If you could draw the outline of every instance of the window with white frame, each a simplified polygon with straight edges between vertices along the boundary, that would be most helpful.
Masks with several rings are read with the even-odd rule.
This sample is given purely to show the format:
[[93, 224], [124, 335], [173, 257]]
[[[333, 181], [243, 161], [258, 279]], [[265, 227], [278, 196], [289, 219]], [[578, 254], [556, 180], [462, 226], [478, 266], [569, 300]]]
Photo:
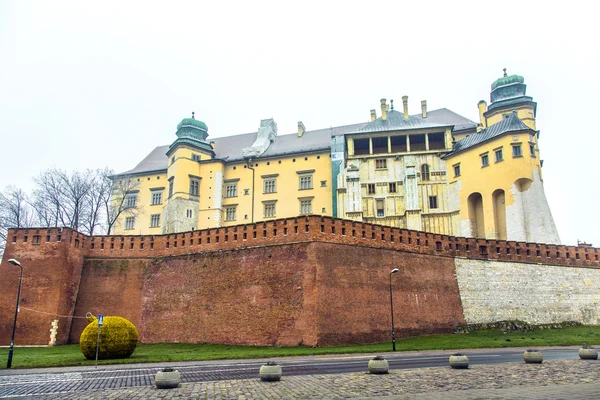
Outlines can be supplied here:
[[160, 214], [152, 214], [151, 216], [150, 227], [159, 227], [160, 225]]
[[303, 199], [305, 200], [300, 200], [300, 213], [303, 214], [311, 214], [312, 212], [312, 199]]
[[276, 207], [275, 209], [276, 203], [267, 203], [265, 204], [264, 205], [264, 217], [266, 218], [270, 218], [275, 217]]
[[187, 218], [191, 218], [193, 217], [193, 213], [192, 209], [186, 209], [186, 216]]
[[153, 190], [151, 193], [151, 205], [158, 205], [162, 204], [162, 190]]
[[264, 182], [264, 192], [265, 194], [272, 193], [276, 193], [276, 179], [265, 179]]
[[384, 200], [382, 199], [377, 199], [376, 202], [376, 207], [377, 217], [384, 217], [385, 215], [384, 204]]
[[137, 194], [127, 194], [126, 196], [125, 203], [125, 207], [128, 208], [134, 208], [136, 207], [137, 199]]
[[127, 230], [133, 230], [135, 225], [135, 217], [126, 217], [125, 220], [125, 225], [124, 229]]
[[237, 197], [237, 183], [230, 183], [226, 184], [226, 189], [225, 193], [226, 193], [225, 197]]
[[301, 190], [308, 189], [312, 189], [313, 187], [312, 175], [301, 175], [300, 178], [300, 188]]
[[190, 195], [195, 196], [199, 196], [199, 180], [196, 178], [190, 178]]
[[236, 208], [238, 207], [226, 207], [225, 210], [225, 220], [228, 221], [232, 221], [236, 219]]

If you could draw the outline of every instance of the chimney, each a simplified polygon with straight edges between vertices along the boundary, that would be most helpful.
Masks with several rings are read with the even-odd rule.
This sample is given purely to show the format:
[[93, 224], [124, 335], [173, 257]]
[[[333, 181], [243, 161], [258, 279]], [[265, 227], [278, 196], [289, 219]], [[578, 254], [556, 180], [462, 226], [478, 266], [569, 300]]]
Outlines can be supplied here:
[[426, 100], [422, 100], [421, 102], [422, 118], [426, 118], [427, 116], [427, 102]]
[[407, 120], [409, 116], [408, 113], [408, 96], [404, 95], [406, 96], [402, 96], [403, 105], [404, 113], [404, 119]]
[[306, 130], [304, 125], [302, 121], [298, 121], [298, 137], [302, 137]]
[[386, 99], [384, 98], [380, 100], [381, 106], [382, 116], [382, 120], [386, 120], [387, 118], [387, 110]]
[[478, 104], [479, 113], [480, 121], [482, 128], [487, 128], [487, 120], [484, 114], [487, 110], [487, 104], [484, 100], [480, 100]]
[[376, 111], [375, 109], [371, 109], [370, 112], [371, 121], [375, 121], [377, 119], [376, 115]]

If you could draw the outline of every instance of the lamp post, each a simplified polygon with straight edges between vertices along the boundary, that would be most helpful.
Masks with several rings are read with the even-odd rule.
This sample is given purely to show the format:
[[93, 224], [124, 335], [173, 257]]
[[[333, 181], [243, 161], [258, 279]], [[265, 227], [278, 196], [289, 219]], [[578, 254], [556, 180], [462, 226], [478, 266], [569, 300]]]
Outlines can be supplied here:
[[398, 268], [394, 268], [390, 273], [390, 296], [391, 316], [391, 320], [392, 324], [391, 328], [392, 338], [392, 351], [396, 351], [395, 333], [394, 324], [394, 320], [393, 301], [392, 280], [392, 274], [396, 273], [400, 270]]
[[20, 278], [19, 282], [15, 313], [14, 320], [13, 328], [10, 346], [9, 352], [8, 354], [7, 369], [11, 368], [13, 354], [14, 344], [14, 339], [15, 335], [17, 318], [19, 309], [19, 304], [20, 298], [21, 288], [23, 273], [23, 268], [20, 263], [20, 262], [15, 259], [9, 259], [7, 263], [20, 267]]

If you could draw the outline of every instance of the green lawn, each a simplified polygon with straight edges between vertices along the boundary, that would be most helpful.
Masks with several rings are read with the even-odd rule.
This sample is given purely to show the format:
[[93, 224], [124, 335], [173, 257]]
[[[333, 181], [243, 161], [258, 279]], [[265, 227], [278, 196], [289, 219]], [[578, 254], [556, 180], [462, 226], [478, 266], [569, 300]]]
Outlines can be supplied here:
[[[391, 351], [391, 343], [383, 343], [338, 347], [265, 347], [199, 344], [139, 344], [131, 357], [127, 359], [100, 361], [101, 364], [204, 360], [311, 355], [361, 353], [378, 353]], [[600, 326], [581, 326], [550, 330], [536, 330], [529, 332], [502, 333], [495, 331], [480, 331], [467, 334], [451, 334], [417, 337], [397, 340], [397, 351], [491, 348], [506, 347], [527, 347], [577, 345], [585, 343], [596, 345], [600, 344]], [[94, 361], [86, 360], [79, 350], [79, 345], [64, 345], [47, 348], [15, 348], [13, 359], [13, 368], [22, 368], [85, 365], [93, 365]], [[8, 349], [3, 347], [0, 351], [0, 368], [6, 368]]]

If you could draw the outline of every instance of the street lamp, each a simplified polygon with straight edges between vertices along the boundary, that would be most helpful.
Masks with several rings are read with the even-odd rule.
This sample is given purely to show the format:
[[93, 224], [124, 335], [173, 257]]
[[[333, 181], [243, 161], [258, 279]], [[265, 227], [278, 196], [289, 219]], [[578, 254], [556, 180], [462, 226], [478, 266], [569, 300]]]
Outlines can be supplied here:
[[13, 353], [14, 345], [14, 341], [16, 326], [17, 319], [19, 308], [19, 304], [20, 298], [21, 288], [23, 273], [23, 268], [20, 263], [20, 262], [15, 259], [9, 259], [7, 263], [20, 267], [20, 278], [19, 282], [15, 313], [14, 320], [13, 328], [10, 346], [8, 357], [7, 365], [7, 369], [11, 368]]
[[396, 351], [395, 333], [394, 324], [394, 319], [393, 302], [392, 281], [392, 274], [396, 273], [400, 270], [398, 268], [394, 268], [390, 273], [390, 297], [391, 315], [392, 327], [391, 331], [392, 335], [392, 351]]

